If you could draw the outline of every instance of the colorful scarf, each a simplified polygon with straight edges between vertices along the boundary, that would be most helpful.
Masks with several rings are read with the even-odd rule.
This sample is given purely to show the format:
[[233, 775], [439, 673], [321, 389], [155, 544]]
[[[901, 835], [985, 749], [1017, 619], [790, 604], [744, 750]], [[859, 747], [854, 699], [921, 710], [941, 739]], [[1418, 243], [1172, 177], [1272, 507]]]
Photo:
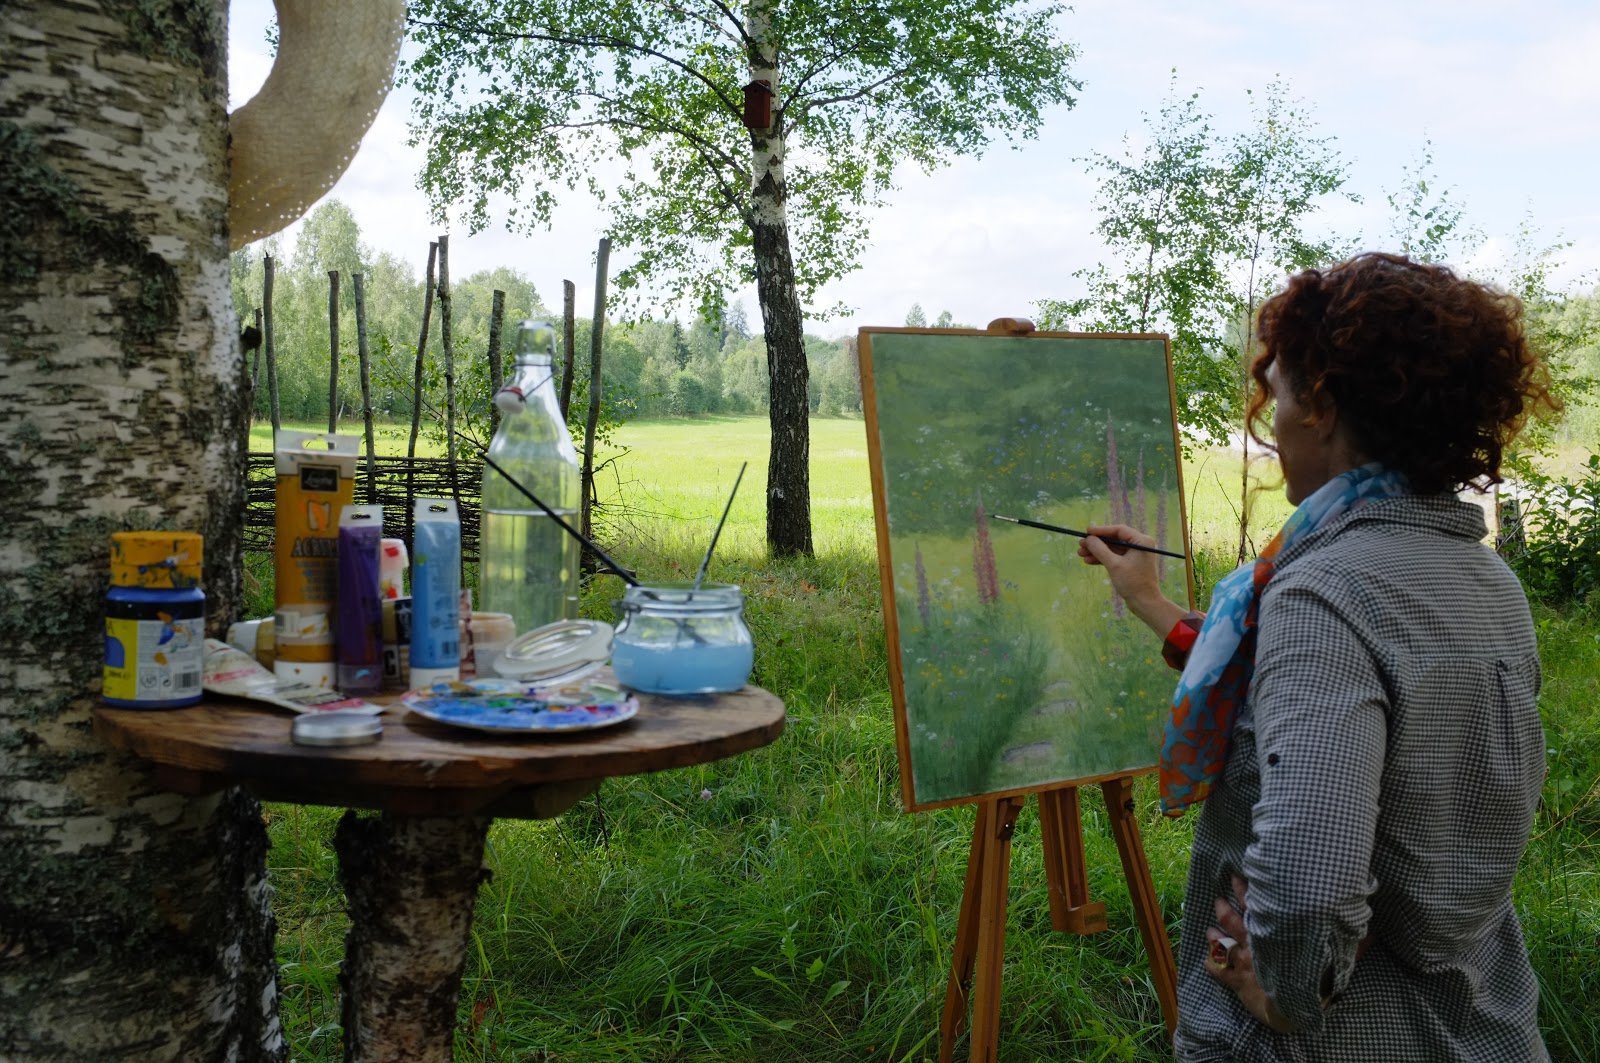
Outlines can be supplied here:
[[1240, 567], [1215, 585], [1209, 610], [1179, 680], [1163, 744], [1159, 777], [1162, 811], [1169, 816], [1180, 816], [1188, 807], [1207, 798], [1225, 769], [1234, 719], [1248, 692], [1254, 669], [1260, 596], [1275, 572], [1273, 560], [1279, 553], [1343, 515], [1376, 501], [1407, 493], [1405, 476], [1375, 463], [1360, 466], [1332, 479], [1302, 502], [1255, 562]]

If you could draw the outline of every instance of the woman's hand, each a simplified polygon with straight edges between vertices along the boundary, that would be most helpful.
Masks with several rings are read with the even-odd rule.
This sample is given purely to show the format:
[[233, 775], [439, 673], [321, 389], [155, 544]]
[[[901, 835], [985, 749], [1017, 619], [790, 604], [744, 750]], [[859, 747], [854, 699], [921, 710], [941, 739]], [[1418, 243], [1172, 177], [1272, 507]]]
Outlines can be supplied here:
[[1104, 567], [1117, 594], [1125, 600], [1131, 611], [1152, 629], [1158, 637], [1165, 638], [1174, 625], [1186, 614], [1186, 609], [1162, 595], [1159, 580], [1158, 554], [1107, 545], [1106, 539], [1152, 546], [1157, 545], [1154, 538], [1126, 525], [1089, 526], [1089, 537], [1079, 541], [1078, 554], [1088, 564]]
[[1214, 901], [1217, 925], [1206, 931], [1210, 949], [1206, 964], [1208, 973], [1233, 991], [1243, 1005], [1258, 1021], [1279, 1032], [1290, 1032], [1295, 1028], [1275, 1007], [1258, 980], [1254, 969], [1248, 931], [1242, 914], [1246, 909], [1248, 887], [1244, 879], [1234, 875], [1233, 888], [1238, 904], [1238, 911], [1223, 897]]

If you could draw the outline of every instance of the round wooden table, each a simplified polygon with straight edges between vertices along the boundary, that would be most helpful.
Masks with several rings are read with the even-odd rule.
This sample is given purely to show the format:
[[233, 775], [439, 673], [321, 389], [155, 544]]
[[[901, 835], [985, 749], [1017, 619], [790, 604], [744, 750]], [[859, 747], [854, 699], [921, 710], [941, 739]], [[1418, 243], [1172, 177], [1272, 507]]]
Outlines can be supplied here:
[[[345, 1059], [360, 1062], [450, 1063], [459, 993], [478, 885], [488, 876], [482, 864], [484, 840], [493, 817], [550, 819], [597, 789], [602, 778], [696, 765], [754, 749], [776, 740], [784, 728], [784, 704], [769, 692], [748, 685], [737, 693], [685, 699], [640, 695], [640, 713], [630, 721], [604, 729], [567, 735], [505, 737], [438, 724], [391, 703], [382, 715], [383, 735], [377, 743], [348, 747], [310, 747], [291, 743], [292, 714], [242, 699], [210, 698], [193, 707], [165, 710], [96, 709], [94, 729], [106, 742], [148, 763], [163, 787], [193, 796], [241, 784], [263, 800], [380, 810], [384, 816], [345, 815], [334, 838], [351, 921], [341, 973]], [[608, 669], [596, 678], [614, 683]]]

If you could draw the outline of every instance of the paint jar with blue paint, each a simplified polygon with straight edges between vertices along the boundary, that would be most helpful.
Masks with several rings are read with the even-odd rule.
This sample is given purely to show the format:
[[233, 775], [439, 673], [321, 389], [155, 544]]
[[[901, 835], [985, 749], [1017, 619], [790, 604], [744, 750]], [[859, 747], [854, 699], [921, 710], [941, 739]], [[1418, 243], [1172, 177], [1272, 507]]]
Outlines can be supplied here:
[[753, 640], [744, 620], [742, 590], [734, 585], [710, 584], [696, 588], [687, 583], [629, 586], [620, 607], [624, 616], [615, 631], [612, 648], [612, 666], [618, 681], [634, 691], [679, 696], [738, 691], [746, 684], [753, 666]]
[[205, 596], [201, 588], [203, 540], [199, 534], [182, 532], [126, 532], [112, 534], [111, 588], [105, 599], [105, 628], [102, 700], [113, 706], [138, 709], [172, 708], [194, 704], [201, 700], [204, 664]]

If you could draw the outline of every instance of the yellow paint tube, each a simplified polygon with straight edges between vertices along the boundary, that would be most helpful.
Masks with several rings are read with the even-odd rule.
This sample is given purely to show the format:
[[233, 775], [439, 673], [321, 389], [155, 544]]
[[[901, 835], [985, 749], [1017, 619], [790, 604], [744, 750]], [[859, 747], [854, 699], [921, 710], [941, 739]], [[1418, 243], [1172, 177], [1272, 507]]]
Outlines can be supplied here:
[[275, 437], [276, 496], [275, 535], [275, 672], [279, 677], [318, 687], [335, 685], [336, 669], [333, 621], [337, 586], [338, 519], [342, 508], [353, 501], [354, 480], [361, 442], [357, 436], [280, 430]]

